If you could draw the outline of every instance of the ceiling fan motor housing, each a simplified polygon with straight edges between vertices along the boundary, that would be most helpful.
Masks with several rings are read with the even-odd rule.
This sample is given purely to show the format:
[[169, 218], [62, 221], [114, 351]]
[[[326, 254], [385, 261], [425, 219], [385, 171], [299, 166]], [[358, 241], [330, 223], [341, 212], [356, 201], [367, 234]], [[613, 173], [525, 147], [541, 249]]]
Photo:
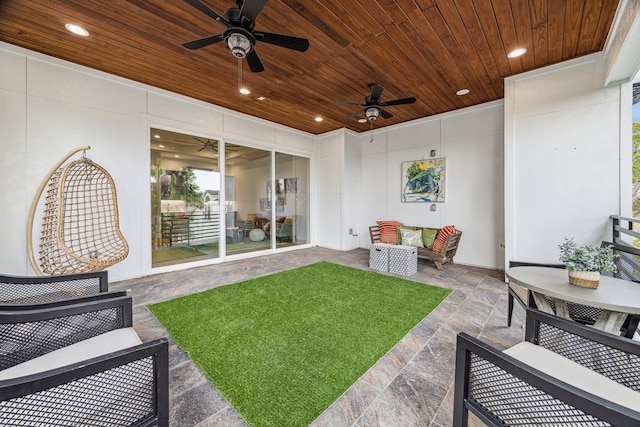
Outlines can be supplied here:
[[374, 107], [370, 108], [368, 108], [365, 112], [366, 115], [369, 121], [375, 121], [378, 116], [380, 112], [378, 108]]
[[255, 43], [255, 39], [251, 33], [240, 27], [231, 27], [223, 33], [223, 35], [229, 49], [234, 56], [241, 59], [251, 52]]

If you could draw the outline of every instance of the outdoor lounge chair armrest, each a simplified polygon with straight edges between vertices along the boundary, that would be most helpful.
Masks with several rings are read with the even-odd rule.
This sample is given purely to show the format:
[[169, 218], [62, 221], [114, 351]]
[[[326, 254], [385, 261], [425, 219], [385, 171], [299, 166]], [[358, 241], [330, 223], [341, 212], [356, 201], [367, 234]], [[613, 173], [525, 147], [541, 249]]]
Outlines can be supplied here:
[[90, 299], [88, 302], [83, 299], [65, 301], [61, 304], [54, 303], [50, 304], [34, 305], [27, 308], [21, 307], [16, 310], [10, 310], [0, 309], [0, 324], [32, 323], [45, 320], [69, 318], [76, 315], [94, 312], [107, 309], [121, 309], [121, 314], [120, 319], [124, 327], [129, 327], [132, 323], [132, 298], [126, 294], [104, 299]]
[[[581, 353], [573, 351], [576, 347], [576, 341], [581, 342], [583, 352], [586, 345], [593, 350], [604, 350], [608, 352], [618, 352], [626, 358], [633, 356], [640, 357], [640, 342], [635, 341], [584, 325], [577, 322], [558, 317], [529, 307], [527, 311], [525, 340], [539, 345], [585, 366], [584, 360], [581, 359]], [[640, 373], [638, 373], [638, 383], [636, 391], [640, 391]], [[560, 335], [556, 332], [562, 332], [562, 339], [554, 339]], [[547, 328], [547, 333], [541, 333], [542, 328]], [[604, 375], [611, 377], [604, 372], [599, 372]]]
[[77, 296], [108, 292], [108, 271], [102, 271], [52, 276], [22, 276], [0, 275], [0, 302], [6, 302], [16, 304], [29, 304], [71, 298]]
[[[169, 391], [168, 386], [168, 343], [165, 337], [157, 340], [63, 367], [27, 376], [0, 381], [0, 399], [3, 409], [0, 413], [0, 425], [6, 425], [5, 415], [15, 422], [18, 416], [27, 425], [34, 425], [49, 419], [52, 425], [56, 425], [55, 420], [62, 415], [75, 418], [65, 418], [65, 425], [80, 425], [86, 423], [87, 417], [95, 421], [91, 425], [110, 425], [101, 421], [101, 412], [90, 415], [96, 406], [101, 406], [105, 414], [116, 413], [119, 417], [128, 418], [128, 422], [135, 426], [168, 426]], [[74, 386], [70, 388], [64, 386], [72, 382]], [[125, 395], [133, 390], [134, 396]], [[60, 399], [56, 392], [60, 389]], [[148, 371], [151, 366], [152, 372]]]
[[132, 300], [130, 296], [118, 296], [113, 298], [95, 300], [59, 306], [31, 309], [22, 309], [14, 311], [0, 310], [0, 369], [5, 369], [66, 346], [101, 334], [113, 330], [132, 326]]
[[[532, 416], [544, 407], [553, 406], [548, 397], [540, 396], [539, 406], [533, 401], [540, 391], [556, 399], [556, 404], [565, 404], [569, 406], [563, 412], [577, 417], [579, 411], [615, 425], [638, 425], [640, 421], [640, 413], [577, 388], [540, 371], [465, 333], [460, 333], [457, 338], [455, 376], [453, 426], [460, 427], [468, 425], [468, 409], [489, 426], [501, 427], [505, 425], [500, 419], [500, 411], [507, 417], [518, 417], [518, 421], [528, 420], [526, 412], [522, 408], [528, 406], [532, 411]], [[482, 386], [482, 392], [474, 395], [474, 381], [482, 381], [480, 375], [486, 376], [496, 374], [487, 380], [495, 386], [493, 391], [490, 386]], [[510, 408], [510, 404], [516, 407], [518, 399], [525, 395], [528, 400], [520, 409]], [[572, 418], [568, 416], [566, 425], [570, 427]], [[475, 365], [481, 366], [472, 374]]]
[[125, 297], [128, 295], [127, 291], [107, 291], [107, 292], [96, 294], [92, 294], [75, 298], [58, 301], [53, 301], [44, 303], [32, 304], [8, 304], [0, 303], [0, 311], [17, 311], [41, 309], [67, 306], [75, 304], [81, 304], [100, 300], [104, 300], [119, 297]]

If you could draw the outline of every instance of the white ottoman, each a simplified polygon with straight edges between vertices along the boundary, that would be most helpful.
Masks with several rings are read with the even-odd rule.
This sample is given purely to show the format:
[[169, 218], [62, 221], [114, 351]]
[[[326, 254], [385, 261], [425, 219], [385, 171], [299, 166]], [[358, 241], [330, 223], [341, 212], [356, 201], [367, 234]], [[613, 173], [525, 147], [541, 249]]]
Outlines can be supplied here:
[[412, 246], [392, 245], [389, 251], [389, 272], [407, 276], [411, 275], [417, 272], [417, 247]]
[[370, 246], [370, 256], [369, 265], [371, 269], [383, 271], [388, 271], [389, 265], [389, 248], [395, 245], [383, 243], [375, 243]]

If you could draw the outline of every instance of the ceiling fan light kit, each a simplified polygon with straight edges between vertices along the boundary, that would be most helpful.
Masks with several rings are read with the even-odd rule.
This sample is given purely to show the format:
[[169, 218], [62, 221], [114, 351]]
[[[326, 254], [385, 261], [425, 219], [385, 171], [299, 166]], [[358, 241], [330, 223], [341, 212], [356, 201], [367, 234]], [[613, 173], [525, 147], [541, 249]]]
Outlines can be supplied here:
[[375, 121], [378, 116], [380, 113], [380, 111], [376, 108], [368, 108], [365, 113], [369, 121]]
[[227, 38], [227, 44], [229, 49], [234, 56], [240, 59], [245, 58], [248, 53], [252, 50], [252, 42], [244, 34], [237, 32], [230, 34]]

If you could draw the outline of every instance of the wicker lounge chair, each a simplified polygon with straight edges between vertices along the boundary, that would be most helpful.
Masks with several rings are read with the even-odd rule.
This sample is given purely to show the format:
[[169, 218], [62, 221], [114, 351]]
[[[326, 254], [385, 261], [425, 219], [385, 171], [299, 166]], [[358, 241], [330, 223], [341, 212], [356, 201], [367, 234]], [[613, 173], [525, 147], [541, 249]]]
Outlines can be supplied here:
[[528, 308], [525, 341], [503, 352], [464, 333], [458, 335], [456, 360], [453, 427], [467, 426], [469, 410], [489, 426], [551, 425], [556, 426], [625, 426], [640, 425], [640, 343], [613, 335], [578, 323]]
[[0, 426], [25, 425], [69, 426], [73, 425], [118, 426], [168, 426], [168, 345], [165, 338], [142, 344], [132, 327], [132, 302], [125, 292], [113, 292], [87, 296], [72, 300], [30, 306], [22, 305], [0, 307]]

